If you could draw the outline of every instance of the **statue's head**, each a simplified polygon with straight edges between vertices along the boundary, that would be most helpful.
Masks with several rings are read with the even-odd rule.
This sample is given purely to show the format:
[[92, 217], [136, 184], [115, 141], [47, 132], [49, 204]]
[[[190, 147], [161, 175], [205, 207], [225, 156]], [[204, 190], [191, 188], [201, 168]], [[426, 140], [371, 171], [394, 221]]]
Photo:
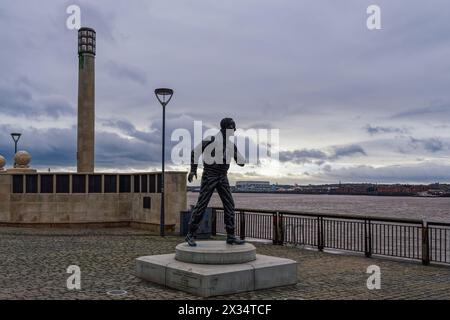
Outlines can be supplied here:
[[235, 121], [231, 118], [223, 118], [220, 123], [221, 131], [225, 132], [225, 131], [229, 130], [233, 130], [231, 132], [237, 131], [236, 130], [236, 126]]

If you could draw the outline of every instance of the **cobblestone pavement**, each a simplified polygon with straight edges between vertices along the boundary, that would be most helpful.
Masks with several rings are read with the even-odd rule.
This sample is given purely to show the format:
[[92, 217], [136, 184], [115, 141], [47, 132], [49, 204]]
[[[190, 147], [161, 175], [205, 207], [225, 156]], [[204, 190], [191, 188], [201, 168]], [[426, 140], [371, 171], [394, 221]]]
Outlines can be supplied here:
[[[134, 276], [135, 258], [145, 255], [172, 253], [176, 245], [183, 240], [178, 237], [167, 237], [163, 239], [157, 236], [149, 236], [145, 231], [133, 229], [34, 229], [0, 228], [0, 299], [200, 299], [192, 295], [143, 281]], [[275, 246], [271, 244], [255, 243], [258, 253], [294, 259], [299, 262], [298, 285], [233, 295], [232, 298], [248, 300], [253, 299], [450, 299], [450, 267], [440, 266], [423, 266], [419, 263], [372, 258], [368, 259], [362, 256], [326, 253], [293, 247]], [[69, 291], [66, 287], [67, 274], [65, 269], [70, 265], [78, 265], [81, 269], [81, 291]], [[368, 290], [365, 283], [369, 275], [366, 271], [367, 267], [374, 264], [381, 268], [381, 290]], [[107, 295], [108, 290], [126, 290], [128, 294], [118, 297]]]

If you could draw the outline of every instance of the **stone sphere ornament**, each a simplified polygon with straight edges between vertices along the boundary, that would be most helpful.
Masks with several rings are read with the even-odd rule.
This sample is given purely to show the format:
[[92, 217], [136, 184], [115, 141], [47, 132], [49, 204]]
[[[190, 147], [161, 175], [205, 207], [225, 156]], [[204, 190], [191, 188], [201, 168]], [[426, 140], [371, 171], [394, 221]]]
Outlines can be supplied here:
[[0, 171], [3, 171], [6, 164], [6, 159], [2, 156], [0, 154]]
[[18, 151], [15, 156], [14, 161], [15, 159], [15, 167], [18, 168], [29, 168], [29, 165], [31, 161], [31, 155], [26, 151]]

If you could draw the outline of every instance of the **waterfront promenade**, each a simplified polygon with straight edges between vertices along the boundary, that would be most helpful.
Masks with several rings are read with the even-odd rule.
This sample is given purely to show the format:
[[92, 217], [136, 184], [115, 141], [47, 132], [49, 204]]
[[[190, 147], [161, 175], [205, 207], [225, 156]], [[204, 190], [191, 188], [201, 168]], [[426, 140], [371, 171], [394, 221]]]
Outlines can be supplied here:
[[[167, 237], [149, 236], [145, 231], [132, 229], [25, 229], [0, 227], [0, 299], [200, 299], [189, 294], [169, 289], [140, 280], [134, 276], [134, 258], [144, 255], [171, 253], [176, 245], [183, 240], [179, 237]], [[420, 263], [372, 258], [368, 259], [360, 255], [337, 254], [286, 246], [277, 246], [260, 242], [255, 244], [259, 253], [293, 259], [299, 262], [298, 275], [298, 284], [294, 286], [233, 295], [234, 299], [397, 299], [450, 299], [450, 267], [433, 265], [423, 267]], [[65, 269], [70, 265], [78, 265], [81, 269], [81, 291], [69, 291], [66, 287], [67, 274]], [[381, 268], [381, 290], [368, 290], [365, 283], [369, 275], [366, 271], [367, 267], [374, 264]], [[128, 294], [121, 296], [111, 296], [106, 293], [111, 290], [126, 290]]]

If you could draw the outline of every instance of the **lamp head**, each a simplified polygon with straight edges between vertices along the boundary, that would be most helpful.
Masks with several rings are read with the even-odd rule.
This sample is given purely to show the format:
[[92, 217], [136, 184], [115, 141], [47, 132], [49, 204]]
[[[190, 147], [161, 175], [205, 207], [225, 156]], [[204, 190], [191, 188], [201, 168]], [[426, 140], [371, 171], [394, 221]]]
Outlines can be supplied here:
[[11, 136], [14, 141], [14, 142], [18, 142], [22, 134], [20, 133], [11, 133]]
[[96, 34], [95, 30], [91, 28], [83, 27], [78, 30], [78, 51], [79, 55], [88, 54], [95, 56], [96, 54]]
[[164, 106], [168, 104], [172, 97], [174, 92], [172, 89], [166, 88], [159, 88], [155, 90], [155, 94], [159, 102]]

